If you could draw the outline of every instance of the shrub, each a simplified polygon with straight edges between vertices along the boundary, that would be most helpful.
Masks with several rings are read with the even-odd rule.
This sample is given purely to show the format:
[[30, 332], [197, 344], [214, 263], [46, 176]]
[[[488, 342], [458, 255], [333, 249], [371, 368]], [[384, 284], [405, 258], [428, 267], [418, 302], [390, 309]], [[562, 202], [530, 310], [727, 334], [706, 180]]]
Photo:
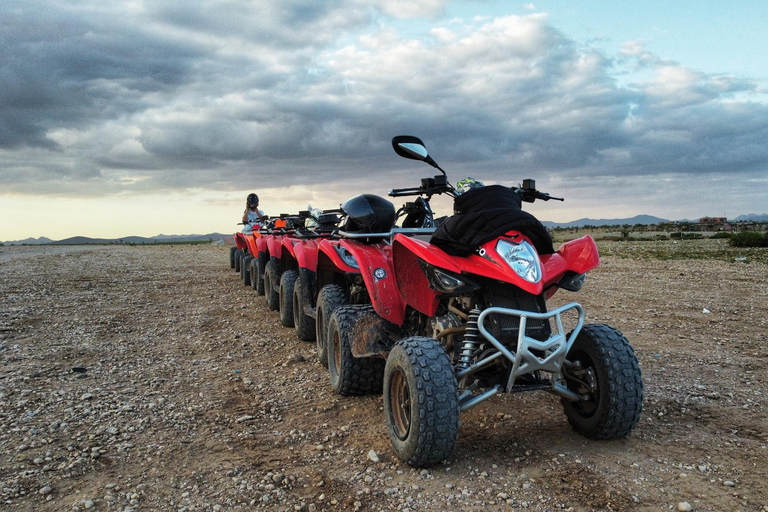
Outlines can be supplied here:
[[722, 232], [718, 232], [710, 237], [712, 239], [729, 239], [733, 236], [731, 232], [720, 231]]
[[750, 231], [744, 231], [733, 235], [729, 240], [729, 244], [734, 247], [768, 247], [768, 234], [762, 234], [758, 232]]

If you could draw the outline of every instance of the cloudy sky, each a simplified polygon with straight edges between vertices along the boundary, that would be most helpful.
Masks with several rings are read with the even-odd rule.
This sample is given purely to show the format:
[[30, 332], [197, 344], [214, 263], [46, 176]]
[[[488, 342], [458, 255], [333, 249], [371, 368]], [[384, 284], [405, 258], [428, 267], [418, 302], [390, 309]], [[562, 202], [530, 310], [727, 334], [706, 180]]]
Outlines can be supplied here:
[[394, 134], [419, 135], [453, 182], [465, 176], [509, 186], [534, 177], [540, 189], [566, 198], [565, 203], [534, 205], [532, 211], [543, 220], [568, 221], [583, 217], [623, 217], [646, 213], [672, 219], [768, 212], [768, 37], [763, 24], [768, 17], [768, 2], [761, 0], [732, 2], [648, 0], [628, 6], [608, 0], [551, 0], [531, 3], [488, 0], [123, 0], [3, 0], [0, 4], [0, 241], [45, 236], [52, 238], [230, 232], [237, 230], [246, 194], [257, 191], [268, 215], [314, 206], [331, 209], [355, 193], [385, 194], [390, 188], [413, 186], [431, 173], [428, 166], [396, 157], [389, 142]]

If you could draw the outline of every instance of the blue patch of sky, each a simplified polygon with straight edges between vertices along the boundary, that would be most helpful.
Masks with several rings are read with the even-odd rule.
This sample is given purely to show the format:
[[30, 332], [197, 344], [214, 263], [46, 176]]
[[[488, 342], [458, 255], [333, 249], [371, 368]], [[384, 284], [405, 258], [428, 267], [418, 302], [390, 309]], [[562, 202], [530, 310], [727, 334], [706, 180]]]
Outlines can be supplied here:
[[[724, 74], [754, 81], [768, 89], [768, 31], [764, 28], [768, 15], [768, 0], [738, 0], [734, 2], [707, 0], [646, 0], [642, 2], [618, 2], [614, 0], [542, 0], [534, 2], [513, 2], [498, 0], [462, 0], [448, 3], [444, 12], [438, 19], [381, 20], [380, 23], [395, 27], [404, 37], [429, 40], [429, 30], [437, 25], [452, 28], [451, 20], [460, 19], [467, 23], [477, 18], [544, 13], [548, 14], [548, 23], [579, 44], [597, 49], [609, 57], [618, 57], [625, 42], [640, 41], [647, 51], [663, 59], [667, 59], [694, 70], [710, 74]], [[625, 73], [617, 68], [619, 83], [627, 83], [645, 76]]]

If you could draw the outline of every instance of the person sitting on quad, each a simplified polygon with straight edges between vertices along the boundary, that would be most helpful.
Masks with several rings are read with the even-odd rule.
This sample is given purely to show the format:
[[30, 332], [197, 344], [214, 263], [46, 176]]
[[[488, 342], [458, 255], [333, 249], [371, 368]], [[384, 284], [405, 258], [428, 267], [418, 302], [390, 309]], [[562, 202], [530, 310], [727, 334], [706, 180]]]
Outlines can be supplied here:
[[[243, 234], [249, 234], [253, 233], [253, 224], [259, 221], [265, 220], [264, 212], [258, 209], [259, 201], [257, 194], [251, 193], [247, 196], [246, 207], [242, 219], [244, 225], [242, 231]], [[259, 226], [256, 227], [258, 230]]]

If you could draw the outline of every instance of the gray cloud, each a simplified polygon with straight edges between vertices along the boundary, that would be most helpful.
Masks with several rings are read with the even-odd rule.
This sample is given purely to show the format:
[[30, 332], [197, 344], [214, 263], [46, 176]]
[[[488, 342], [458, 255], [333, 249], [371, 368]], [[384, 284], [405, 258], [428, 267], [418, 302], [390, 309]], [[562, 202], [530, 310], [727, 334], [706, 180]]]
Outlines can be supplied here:
[[[657, 174], [750, 176], [765, 172], [768, 161], [768, 106], [742, 99], [760, 90], [757, 84], [747, 79], [701, 73], [651, 55], [638, 43], [628, 44], [620, 56], [608, 56], [577, 44], [536, 14], [437, 27], [421, 40], [404, 38], [395, 28], [391, 3], [376, 10], [358, 1], [321, 3], [305, 0], [274, 2], [155, 2], [147, 4], [89, 2], [63, 3], [10, 0], [0, 7], [0, 192], [92, 195], [185, 188], [234, 189], [266, 179], [274, 186], [323, 184], [327, 189], [336, 180], [355, 180], [364, 172], [386, 173], [386, 180], [408, 180], [408, 164], [396, 160], [388, 141], [394, 134], [413, 133], [423, 137], [443, 167], [504, 183], [535, 175], [561, 179], [597, 176], [640, 179]], [[424, 0], [399, 13], [411, 16], [434, 16], [444, 9], [443, 0]], [[615, 77], [640, 70], [652, 78], [623, 85]]]

